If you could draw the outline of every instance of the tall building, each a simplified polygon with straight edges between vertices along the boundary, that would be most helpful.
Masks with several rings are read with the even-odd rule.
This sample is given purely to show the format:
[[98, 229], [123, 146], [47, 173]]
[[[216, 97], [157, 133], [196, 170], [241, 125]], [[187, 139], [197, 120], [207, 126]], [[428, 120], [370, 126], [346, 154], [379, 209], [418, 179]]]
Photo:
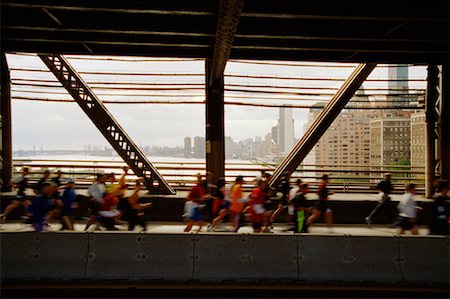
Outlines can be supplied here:
[[184, 157], [187, 158], [191, 157], [192, 153], [192, 141], [191, 137], [185, 137], [184, 140]]
[[425, 112], [412, 113], [411, 118], [411, 166], [422, 167], [426, 167], [426, 117]]
[[234, 143], [232, 138], [230, 137], [225, 137], [225, 157], [228, 158], [233, 158], [234, 154]]
[[205, 156], [205, 139], [206, 138], [197, 136], [195, 137], [194, 138], [194, 144], [193, 151], [194, 155], [192, 155], [196, 158], [204, 158]]
[[[308, 160], [320, 165], [337, 165], [360, 164], [368, 164], [370, 159], [370, 145], [369, 122], [373, 115], [373, 111], [367, 110], [343, 110], [320, 139], [313, 151], [315, 158], [309, 158]], [[318, 111], [312, 113], [318, 115]]]
[[[408, 84], [408, 75], [409, 77], [408, 65], [396, 65], [388, 68], [388, 76], [389, 82], [388, 80], [389, 95], [387, 99], [390, 103], [390, 105], [395, 106], [404, 106], [405, 104], [403, 100], [409, 97], [407, 94], [409, 89]], [[389, 112], [395, 114], [396, 110]]]
[[[369, 163], [370, 157], [370, 145], [369, 122], [377, 112], [365, 109], [358, 110], [343, 110], [324, 134], [306, 159], [305, 164], [307, 163], [322, 165], [337, 165], [360, 164], [365, 164]], [[320, 109], [311, 109], [308, 118], [308, 127], [315, 120], [321, 111]], [[369, 101], [363, 89], [357, 92], [358, 96], [358, 100], [364, 99]]]
[[391, 116], [393, 117], [383, 117], [371, 120], [370, 122], [370, 165], [394, 165], [403, 161], [405, 162], [409, 162], [411, 153], [410, 146], [410, 116], [398, 117]]
[[279, 109], [278, 132], [278, 144], [280, 153], [287, 153], [293, 148], [295, 139], [294, 134], [294, 124], [292, 108], [286, 108], [284, 107]]
[[389, 77], [388, 88], [393, 91], [390, 92], [392, 93], [403, 93], [408, 90], [408, 81], [407, 81], [409, 76], [408, 65], [406, 64], [401, 64], [403, 65], [398, 65], [391, 67], [388, 68], [388, 79]]

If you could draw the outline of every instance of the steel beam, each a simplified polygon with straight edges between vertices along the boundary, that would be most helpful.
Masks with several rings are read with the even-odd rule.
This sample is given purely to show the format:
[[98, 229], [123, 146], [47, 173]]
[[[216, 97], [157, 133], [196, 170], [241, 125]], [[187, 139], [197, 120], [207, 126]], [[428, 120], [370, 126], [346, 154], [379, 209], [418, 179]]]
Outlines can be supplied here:
[[268, 184], [272, 187], [277, 187], [282, 175], [286, 170], [290, 173], [294, 172], [303, 160], [333, 122], [338, 115], [376, 66], [373, 62], [369, 64], [359, 64], [356, 68], [317, 117], [303, 136], [288, 155], [285, 158], [275, 170], [272, 178]]
[[1, 167], [1, 191], [6, 192], [12, 191], [9, 183], [12, 178], [12, 171], [13, 167], [12, 156], [12, 132], [11, 103], [11, 82], [9, 66], [8, 65], [5, 52], [1, 52], [1, 89], [0, 128], [1, 142], [0, 147], [1, 159], [0, 163]]
[[440, 116], [441, 136], [440, 142], [441, 166], [441, 179], [450, 179], [450, 65], [445, 63], [442, 67], [440, 82], [441, 96]]
[[224, 70], [231, 51], [232, 46], [244, 1], [242, 0], [221, 0], [215, 39], [214, 51], [211, 59], [206, 59], [205, 64], [206, 112], [206, 169], [213, 173], [213, 177], [216, 179], [225, 175], [225, 150], [224, 115]]
[[434, 193], [434, 184], [436, 179], [449, 179], [450, 175], [450, 139], [449, 135], [450, 129], [450, 119], [448, 116], [450, 113], [450, 90], [448, 82], [450, 74], [448, 65], [430, 65], [428, 68], [428, 79], [426, 103], [427, 141], [427, 154], [426, 177], [426, 196], [431, 197]]
[[209, 84], [211, 85], [214, 80], [219, 80], [223, 75], [227, 61], [229, 57], [236, 32], [240, 16], [244, 2], [243, 0], [221, 0], [218, 21], [216, 31], [214, 49], [210, 74], [210, 79]]
[[434, 193], [434, 182], [437, 178], [436, 169], [438, 169], [438, 157], [436, 157], [436, 144], [437, 136], [435, 127], [438, 117], [435, 107], [436, 102], [439, 97], [438, 86], [438, 82], [439, 70], [437, 65], [429, 65], [427, 70], [428, 74], [427, 79], [427, 90], [425, 103], [426, 109], [425, 113], [426, 115], [426, 167], [425, 190], [426, 197], [431, 198]]
[[220, 177], [224, 177], [225, 173], [225, 154], [224, 111], [224, 78], [223, 73], [221, 78], [214, 80], [212, 85], [207, 83], [210, 82], [211, 70], [211, 61], [207, 58], [205, 62], [206, 79], [206, 127], [206, 145], [205, 143], [206, 151], [206, 170], [212, 172], [214, 179], [218, 179]]
[[94, 93], [88, 85], [76, 71], [62, 55], [45, 55], [39, 54], [41, 59], [74, 99], [112, 146], [138, 177], [144, 177], [146, 186], [150, 193], [165, 194], [174, 194], [175, 192], [163, 178], [156, 169], [141, 151], [107, 109], [102, 102]]

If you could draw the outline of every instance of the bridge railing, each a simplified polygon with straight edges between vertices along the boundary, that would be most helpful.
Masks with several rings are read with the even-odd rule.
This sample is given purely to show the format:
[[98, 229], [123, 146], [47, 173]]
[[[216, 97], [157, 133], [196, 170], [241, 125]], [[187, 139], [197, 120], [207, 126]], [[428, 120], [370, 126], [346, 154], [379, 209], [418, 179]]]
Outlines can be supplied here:
[[[324, 173], [331, 176], [330, 188], [338, 192], [377, 193], [376, 185], [386, 172], [390, 172], [396, 193], [403, 193], [407, 184], [413, 183], [417, 185], [419, 193], [423, 193], [425, 184], [425, 167], [417, 167], [397, 165], [323, 165], [303, 164], [292, 175], [291, 182], [299, 178], [309, 183], [314, 191]], [[90, 160], [56, 160], [34, 159], [14, 159], [14, 174], [19, 175], [22, 166], [30, 166], [30, 181], [37, 180], [46, 169], [52, 172], [60, 170], [64, 173], [64, 177], [70, 177], [75, 179], [79, 189], [87, 188], [91, 184], [98, 173], [110, 174], [114, 173], [117, 180], [122, 172], [121, 168], [127, 165], [122, 161]], [[178, 191], [186, 191], [195, 184], [195, 177], [197, 173], [205, 173], [205, 162], [155, 162], [154, 164], [170, 185]], [[249, 189], [253, 186], [253, 182], [256, 177], [261, 176], [262, 172], [271, 172], [276, 168], [276, 164], [264, 163], [259, 164], [240, 162], [226, 163], [225, 178], [228, 182], [232, 182], [237, 175], [242, 175], [246, 183], [244, 188]], [[137, 177], [131, 172], [125, 177], [131, 186]]]

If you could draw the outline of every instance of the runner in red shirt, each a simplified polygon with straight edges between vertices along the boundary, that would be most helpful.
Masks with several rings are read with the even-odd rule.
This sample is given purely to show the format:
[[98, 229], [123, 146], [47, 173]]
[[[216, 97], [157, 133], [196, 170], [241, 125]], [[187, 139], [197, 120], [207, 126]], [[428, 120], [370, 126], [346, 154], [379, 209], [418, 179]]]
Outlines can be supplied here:
[[197, 174], [197, 184], [191, 190], [187, 198], [188, 212], [188, 222], [184, 232], [190, 232], [194, 225], [199, 225], [199, 232], [203, 225], [203, 218], [200, 206], [202, 202], [210, 198], [210, 195], [206, 193], [203, 183], [201, 174]]
[[266, 220], [266, 211], [264, 207], [265, 196], [264, 189], [266, 188], [267, 182], [265, 179], [260, 179], [258, 182], [258, 187], [253, 190], [249, 197], [251, 206], [250, 211], [250, 217], [255, 234], [256, 233], [261, 232], [263, 225]]

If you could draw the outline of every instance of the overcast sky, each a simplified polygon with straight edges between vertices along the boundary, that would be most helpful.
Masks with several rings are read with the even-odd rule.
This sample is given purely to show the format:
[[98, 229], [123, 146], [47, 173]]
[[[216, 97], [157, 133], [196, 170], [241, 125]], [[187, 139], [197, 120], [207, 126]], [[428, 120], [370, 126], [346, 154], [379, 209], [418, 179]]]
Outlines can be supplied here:
[[[42, 145], [48, 149], [82, 149], [86, 144], [103, 146], [108, 144], [76, 103], [55, 103], [13, 100], [12, 106], [13, 118], [13, 149], [32, 149], [34, 144], [38, 148]], [[128, 105], [107, 104], [107, 107], [137, 144], [144, 145], [174, 146], [183, 144], [184, 137], [204, 136], [204, 105], [126, 104]], [[264, 137], [277, 122], [278, 116], [278, 108], [263, 108], [236, 106], [228, 105], [225, 110], [226, 128], [226, 136], [231, 136], [235, 141], [258, 136]], [[162, 62], [139, 62], [91, 61], [70, 59], [71, 64], [79, 71], [116, 71], [197, 73], [204, 72], [204, 61]], [[327, 78], [332, 77], [345, 78], [351, 73], [352, 68], [289, 67], [281, 66], [245, 64], [229, 62], [225, 73], [233, 74], [322, 77]], [[139, 77], [83, 75], [84, 80], [120, 81], [135, 81], [152, 83], [161, 82], [180, 82], [203, 83], [203, 77], [180, 78], [176, 77]], [[38, 57], [12, 55], [8, 54], [9, 68], [35, 68], [46, 69]], [[275, 85], [289, 85], [296, 86], [297, 81], [267, 79], [229, 78], [226, 82], [233, 83]], [[298, 139], [302, 134], [304, 125], [307, 120], [308, 109], [294, 109], [295, 135]], [[12, 78], [44, 78], [53, 79], [52, 74], [22, 72], [11, 70]], [[70, 99], [70, 95], [35, 94], [14, 91], [13, 96]], [[301, 85], [339, 87], [343, 82], [304, 82]], [[424, 66], [410, 70], [410, 78], [422, 78], [426, 75]], [[371, 78], [382, 78], [387, 76], [386, 68], [373, 71]], [[102, 100], [121, 99], [151, 99], [143, 97], [123, 97], [99, 96]], [[202, 95], [179, 99], [183, 100], [203, 100]], [[265, 102], [283, 104], [287, 101], [267, 101]], [[261, 100], [246, 100], [248, 102], [265, 103]], [[26, 88], [15, 85], [14, 90]], [[160, 98], [165, 101], [178, 98]], [[237, 93], [227, 93], [228, 97]], [[105, 91], [110, 93], [115, 91]]]

